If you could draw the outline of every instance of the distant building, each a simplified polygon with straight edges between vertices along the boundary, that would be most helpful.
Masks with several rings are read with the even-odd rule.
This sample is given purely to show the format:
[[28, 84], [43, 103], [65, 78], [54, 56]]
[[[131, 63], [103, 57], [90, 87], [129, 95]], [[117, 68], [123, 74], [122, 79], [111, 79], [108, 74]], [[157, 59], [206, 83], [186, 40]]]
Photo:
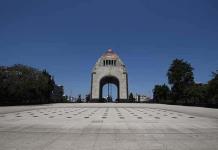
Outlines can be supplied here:
[[72, 96], [68, 96], [68, 101], [71, 102], [76, 102], [76, 98]]
[[136, 102], [143, 103], [148, 102], [152, 99], [150, 98], [149, 97], [145, 95], [141, 95], [137, 94], [136, 97]]

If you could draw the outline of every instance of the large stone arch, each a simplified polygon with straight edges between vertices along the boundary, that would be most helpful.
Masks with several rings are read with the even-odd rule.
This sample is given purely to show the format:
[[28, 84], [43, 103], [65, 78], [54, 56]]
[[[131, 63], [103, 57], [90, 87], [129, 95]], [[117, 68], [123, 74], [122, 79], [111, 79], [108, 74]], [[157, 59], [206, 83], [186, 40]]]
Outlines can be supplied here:
[[99, 87], [100, 85], [99, 91], [100, 89], [99, 94], [99, 98], [102, 99], [103, 97], [103, 86], [106, 84], [111, 83], [115, 85], [116, 85], [117, 89], [117, 94], [116, 99], [118, 99], [119, 101], [120, 97], [120, 87], [119, 89], [120, 85], [120, 82], [118, 78], [114, 76], [105, 76], [101, 79], [100, 80]]
[[100, 102], [102, 91], [102, 84], [107, 81], [108, 81], [116, 85], [117, 85], [119, 98], [118, 101], [121, 102], [126, 102], [128, 98], [128, 76], [126, 68], [124, 64], [117, 54], [115, 53], [110, 49], [100, 57], [94, 67], [91, 76], [91, 102]]

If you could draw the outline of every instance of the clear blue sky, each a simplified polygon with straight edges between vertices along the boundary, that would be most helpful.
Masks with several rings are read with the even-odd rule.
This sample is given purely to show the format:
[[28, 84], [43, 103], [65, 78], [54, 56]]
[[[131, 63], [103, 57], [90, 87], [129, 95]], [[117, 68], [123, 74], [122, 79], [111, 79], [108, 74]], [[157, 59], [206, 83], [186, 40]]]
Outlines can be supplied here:
[[0, 0], [0, 65], [11, 65], [17, 63], [29, 65], [41, 69], [46, 69], [54, 76], [57, 83], [64, 85], [66, 94], [70, 94], [70, 90], [75, 95], [88, 93], [90, 89], [90, 72], [97, 59], [110, 47], [119, 54], [128, 68], [129, 76], [129, 90], [135, 93], [138, 93], [151, 95], [152, 88], [156, 84], [167, 83], [166, 71], [174, 58], [182, 58], [191, 63], [195, 69], [194, 72], [196, 82], [207, 82], [211, 77], [211, 72], [218, 69], [218, 0]]

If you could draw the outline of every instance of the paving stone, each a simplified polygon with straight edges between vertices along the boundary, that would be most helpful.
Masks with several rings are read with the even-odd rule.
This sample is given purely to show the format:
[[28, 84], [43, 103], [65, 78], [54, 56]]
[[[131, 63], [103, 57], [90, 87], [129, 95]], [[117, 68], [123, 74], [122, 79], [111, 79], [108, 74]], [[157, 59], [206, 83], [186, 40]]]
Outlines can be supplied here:
[[141, 150], [145, 149], [152, 150], [185, 150], [189, 149], [194, 150], [203, 150], [207, 149], [213, 150], [218, 149], [217, 141], [218, 137], [218, 118], [215, 117], [218, 115], [218, 110], [205, 108], [183, 107], [163, 105], [137, 104], [53, 104], [51, 105], [16, 107], [0, 107], [0, 150], [7, 150], [16, 149], [20, 150], [31, 149], [36, 150], [40, 149], [49, 150], [67, 150], [71, 149], [80, 150], [80, 149], [87, 150], [121, 149], [122, 150], [126, 149]]

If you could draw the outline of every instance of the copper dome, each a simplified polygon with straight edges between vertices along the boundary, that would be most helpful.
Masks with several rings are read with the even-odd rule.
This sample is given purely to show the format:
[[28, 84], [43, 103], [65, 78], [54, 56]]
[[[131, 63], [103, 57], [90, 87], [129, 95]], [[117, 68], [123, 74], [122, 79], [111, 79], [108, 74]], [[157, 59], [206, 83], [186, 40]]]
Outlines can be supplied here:
[[118, 56], [115, 52], [114, 53], [112, 49], [108, 49], [103, 55], [104, 58], [107, 59], [117, 59], [118, 57]]

